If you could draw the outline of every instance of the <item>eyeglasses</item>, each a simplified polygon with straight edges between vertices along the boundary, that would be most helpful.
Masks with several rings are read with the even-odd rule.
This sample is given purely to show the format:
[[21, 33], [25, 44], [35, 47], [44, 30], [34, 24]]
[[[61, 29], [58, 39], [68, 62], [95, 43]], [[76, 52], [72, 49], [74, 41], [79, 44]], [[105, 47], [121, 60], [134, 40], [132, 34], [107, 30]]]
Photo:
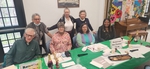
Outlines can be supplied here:
[[34, 35], [30, 35], [26, 33], [25, 33], [27, 37], [32, 37], [33, 39]]
[[33, 19], [36, 20], [41, 20], [39, 19]]

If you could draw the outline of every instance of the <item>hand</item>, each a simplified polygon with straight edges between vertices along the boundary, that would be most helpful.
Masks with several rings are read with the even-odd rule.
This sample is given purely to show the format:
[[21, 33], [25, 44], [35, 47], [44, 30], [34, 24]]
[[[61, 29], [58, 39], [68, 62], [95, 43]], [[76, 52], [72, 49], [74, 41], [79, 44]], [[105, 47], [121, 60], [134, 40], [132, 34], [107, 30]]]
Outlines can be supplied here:
[[96, 32], [94, 31], [91, 32], [94, 34], [96, 34]]

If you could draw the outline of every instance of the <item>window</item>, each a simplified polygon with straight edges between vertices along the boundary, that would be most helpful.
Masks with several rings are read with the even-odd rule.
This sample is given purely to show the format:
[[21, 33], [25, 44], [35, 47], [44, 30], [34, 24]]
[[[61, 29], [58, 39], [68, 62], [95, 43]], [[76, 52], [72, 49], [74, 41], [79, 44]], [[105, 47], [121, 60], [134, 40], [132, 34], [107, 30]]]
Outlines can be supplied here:
[[23, 6], [22, 0], [0, 0], [0, 40], [1, 38], [0, 42], [3, 44], [1, 46], [3, 47], [4, 53], [7, 53], [13, 44], [16, 40], [21, 38], [23, 34], [24, 28], [26, 27], [26, 23], [24, 11]]
[[0, 27], [5, 27], [18, 26], [18, 22], [16, 13], [14, 4], [13, 0], [1, 0], [0, 3], [0, 11], [1, 9], [0, 15], [1, 13], [0, 18], [0, 24], [1, 22]]

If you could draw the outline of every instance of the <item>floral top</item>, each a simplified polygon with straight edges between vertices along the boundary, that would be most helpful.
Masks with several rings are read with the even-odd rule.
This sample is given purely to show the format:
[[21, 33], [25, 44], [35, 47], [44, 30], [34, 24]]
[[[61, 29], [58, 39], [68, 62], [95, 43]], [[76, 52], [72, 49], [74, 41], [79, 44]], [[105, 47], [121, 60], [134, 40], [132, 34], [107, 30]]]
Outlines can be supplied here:
[[70, 35], [66, 32], [65, 31], [63, 35], [62, 35], [57, 32], [57, 33], [54, 34], [52, 38], [52, 40], [50, 44], [50, 48], [51, 52], [59, 53], [71, 50], [72, 45], [71, 42]]

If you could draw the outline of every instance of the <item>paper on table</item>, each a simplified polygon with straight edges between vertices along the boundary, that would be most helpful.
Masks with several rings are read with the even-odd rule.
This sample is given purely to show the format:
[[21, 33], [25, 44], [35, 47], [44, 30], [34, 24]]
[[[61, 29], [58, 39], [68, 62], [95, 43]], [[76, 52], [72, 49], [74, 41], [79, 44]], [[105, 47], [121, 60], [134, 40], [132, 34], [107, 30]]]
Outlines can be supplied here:
[[69, 67], [64, 69], [87, 69], [79, 64], [76, 65], [71, 66]]
[[140, 46], [139, 51], [143, 54], [145, 54], [150, 51], [150, 48], [148, 48], [144, 46]]
[[62, 63], [62, 67], [66, 67], [70, 66], [75, 65], [74, 61], [72, 61], [70, 62]]
[[[145, 57], [141, 54], [144, 54], [150, 51], [150, 49], [146, 47], [139, 44], [131, 44], [131, 47], [133, 48], [122, 49], [118, 49], [118, 50], [121, 54], [125, 54], [125, 51], [127, 51], [131, 57], [136, 58], [143, 58]], [[134, 49], [138, 49], [138, 51], [130, 52], [130, 50], [136, 50]]]
[[99, 68], [102, 68], [103, 66], [103, 65], [92, 61], [89, 63]]
[[98, 52], [109, 48], [105, 45], [100, 43], [96, 44], [95, 44], [87, 46], [87, 50], [88, 49], [93, 52]]
[[2, 69], [16, 69], [18, 68], [14, 65], [9, 66]]
[[[113, 67], [114, 66], [122, 63], [128, 61], [128, 60], [116, 61], [112, 61], [108, 59], [108, 56], [103, 56], [101, 57], [105, 59], [105, 61], [107, 61], [110, 65], [111, 63]], [[116, 53], [110, 53], [109, 57], [110, 56], [118, 55], [122, 55], [124, 54]]]
[[146, 58], [138, 51], [134, 52], [129, 52], [129, 54], [131, 57], [138, 58]]
[[[58, 57], [59, 63], [62, 63], [68, 61], [73, 59], [70, 57]], [[56, 64], [56, 62], [53, 55], [51, 55], [51, 57], [53, 64]], [[46, 66], [48, 62], [48, 56], [45, 56], [44, 59]]]
[[42, 69], [42, 64], [41, 60], [37, 60], [35, 61], [24, 63], [23, 63], [19, 65], [20, 69]]

